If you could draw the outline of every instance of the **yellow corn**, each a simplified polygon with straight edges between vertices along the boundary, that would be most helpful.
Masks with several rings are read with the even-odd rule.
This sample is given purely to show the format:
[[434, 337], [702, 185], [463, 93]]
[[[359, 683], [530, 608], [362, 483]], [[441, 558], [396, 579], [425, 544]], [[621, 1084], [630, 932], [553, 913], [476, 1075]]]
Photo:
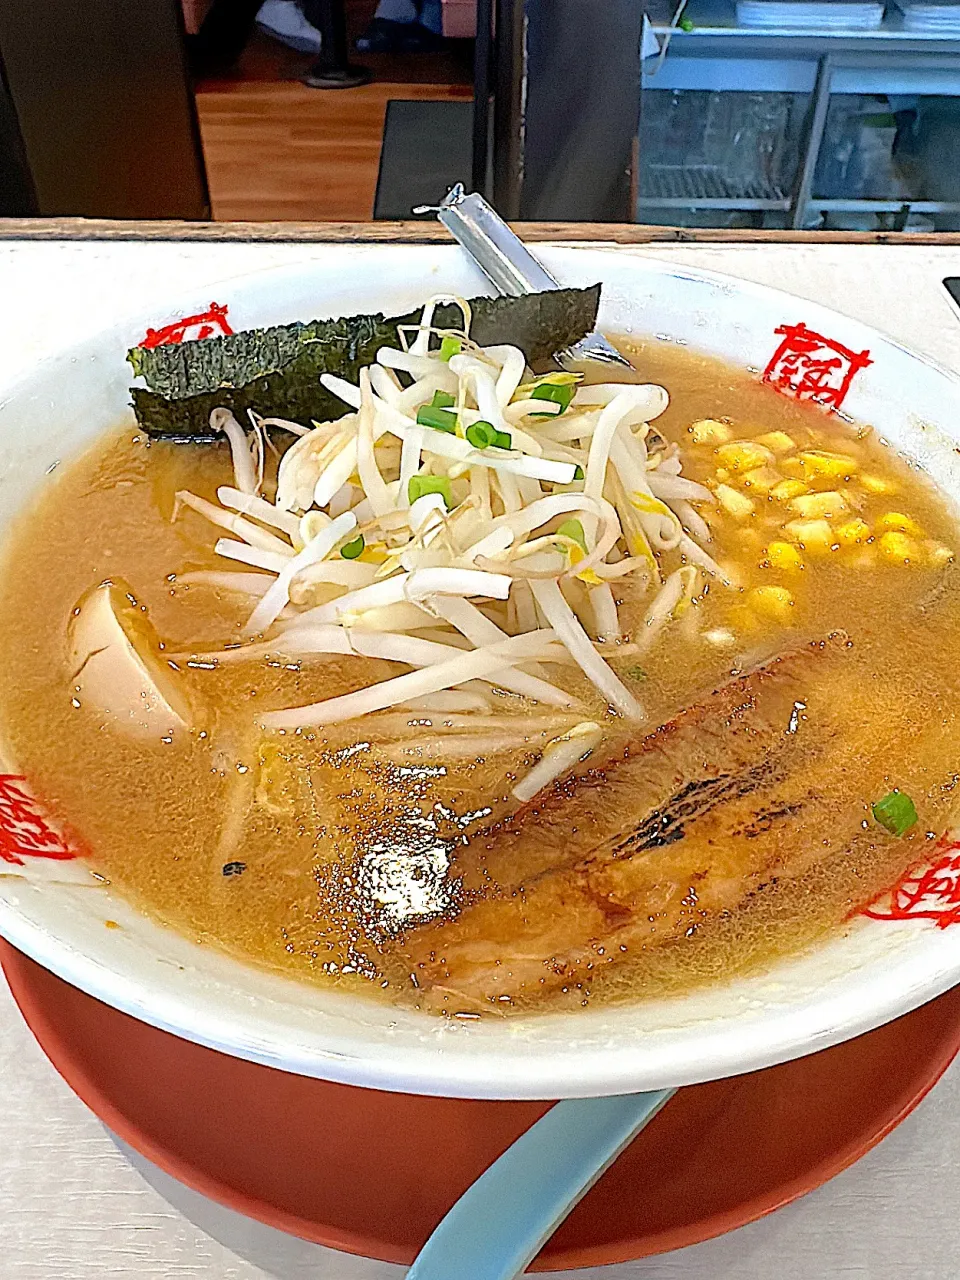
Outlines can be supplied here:
[[924, 544], [927, 555], [927, 560], [930, 565], [936, 567], [942, 567], [954, 559], [954, 553], [952, 549], [944, 544], [938, 543], [932, 541], [928, 541]]
[[851, 546], [865, 543], [870, 536], [870, 527], [861, 518], [855, 518], [840, 526], [836, 531], [837, 541], [846, 546]]
[[781, 480], [780, 474], [773, 468], [769, 466], [763, 466], [746, 473], [743, 477], [744, 487], [750, 489], [763, 496], [767, 496]]
[[716, 495], [722, 506], [735, 518], [739, 520], [745, 519], [753, 513], [756, 505], [752, 500], [724, 483], [717, 486]]
[[731, 440], [733, 433], [732, 429], [728, 424], [712, 419], [705, 419], [694, 423], [689, 429], [694, 443], [699, 444], [721, 444]]
[[725, 482], [730, 479], [730, 472], [725, 468], [718, 468], [716, 472], [716, 481]]
[[898, 564], [919, 563], [921, 556], [921, 549], [918, 543], [906, 534], [898, 531], [892, 531], [883, 534], [878, 541], [879, 552], [890, 563]]
[[735, 441], [721, 446], [716, 451], [720, 464], [736, 472], [747, 472], [774, 461], [774, 455], [770, 450], [755, 442], [748, 441]]
[[872, 474], [863, 473], [860, 477], [860, 482], [867, 491], [876, 495], [891, 495], [897, 492], [897, 487], [895, 483], [885, 478]]
[[893, 511], [882, 514], [876, 522], [878, 529], [884, 532], [892, 531], [905, 533], [919, 538], [924, 536], [920, 526], [911, 517], [899, 512]]
[[840, 493], [835, 491], [827, 491], [800, 496], [790, 501], [789, 508], [805, 519], [832, 519], [847, 512], [847, 505]]
[[794, 607], [794, 599], [792, 595], [786, 588], [779, 586], [762, 586], [749, 591], [748, 599], [752, 608], [764, 615], [773, 619], [781, 624], [788, 625], [792, 620], [791, 612]]
[[784, 532], [803, 549], [814, 555], [826, 555], [831, 551], [836, 541], [832, 528], [826, 519], [794, 520], [785, 525]]
[[757, 437], [755, 442], [769, 449], [775, 454], [783, 454], [791, 452], [796, 448], [795, 443], [789, 435], [782, 431], [774, 431]]
[[770, 567], [776, 570], [786, 572], [797, 572], [804, 568], [803, 560], [797, 547], [785, 541], [775, 540], [770, 542], [766, 552], [766, 560]]
[[788, 501], [808, 491], [808, 486], [802, 481], [798, 479], [786, 479], [779, 482], [771, 491], [771, 496], [778, 501]]
[[808, 480], [809, 478], [799, 457], [792, 456], [790, 457], [781, 457], [778, 461], [778, 465], [781, 471], [788, 477], [797, 480]]
[[799, 459], [804, 475], [813, 478], [825, 478], [834, 479], [851, 477], [857, 470], [857, 460], [849, 456], [822, 450], [808, 450], [800, 453]]

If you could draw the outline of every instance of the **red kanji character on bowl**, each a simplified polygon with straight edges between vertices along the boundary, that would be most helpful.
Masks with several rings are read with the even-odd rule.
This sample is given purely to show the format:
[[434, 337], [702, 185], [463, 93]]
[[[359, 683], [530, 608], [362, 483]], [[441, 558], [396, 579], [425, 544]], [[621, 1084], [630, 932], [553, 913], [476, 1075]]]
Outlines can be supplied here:
[[65, 839], [50, 827], [37, 809], [33, 800], [24, 787], [24, 778], [15, 775], [0, 774], [0, 860], [15, 865], [23, 865], [24, 858], [35, 857], [58, 860], [69, 860], [78, 855]]
[[865, 907], [862, 913], [872, 918], [890, 920], [927, 919], [934, 921], [940, 929], [960, 921], [960, 844], [957, 840], [944, 838], [937, 846], [939, 856], [927, 866], [914, 866], [891, 888]]
[[810, 400], [832, 410], [839, 409], [856, 373], [871, 363], [869, 351], [854, 352], [841, 343], [810, 330], [802, 323], [794, 325], [782, 325], [774, 331], [783, 338], [764, 372], [763, 380], [797, 400]]

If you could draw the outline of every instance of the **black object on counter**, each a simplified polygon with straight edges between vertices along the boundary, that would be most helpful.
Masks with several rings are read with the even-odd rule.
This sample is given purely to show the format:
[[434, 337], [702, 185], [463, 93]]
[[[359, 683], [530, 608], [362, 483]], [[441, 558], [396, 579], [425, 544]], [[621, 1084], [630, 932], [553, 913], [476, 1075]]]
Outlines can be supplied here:
[[302, 81], [310, 87], [330, 89], [352, 88], [368, 83], [372, 78], [372, 73], [366, 68], [349, 63], [344, 0], [302, 0], [302, 9], [307, 20], [321, 32], [321, 54]]

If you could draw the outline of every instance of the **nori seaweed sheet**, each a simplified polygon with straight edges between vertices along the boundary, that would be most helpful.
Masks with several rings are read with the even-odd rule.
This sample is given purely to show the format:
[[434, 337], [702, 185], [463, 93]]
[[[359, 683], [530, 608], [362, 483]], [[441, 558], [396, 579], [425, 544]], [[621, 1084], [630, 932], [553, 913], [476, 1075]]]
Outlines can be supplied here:
[[[130, 388], [138, 423], [152, 436], [193, 440], [212, 440], [208, 415], [217, 406], [229, 407], [242, 423], [248, 410], [301, 422], [322, 421], [342, 416], [347, 406], [318, 383], [320, 374], [329, 371], [356, 383], [362, 366], [372, 363], [380, 346], [397, 344], [397, 325], [418, 323], [420, 311], [389, 319], [380, 314], [290, 324], [149, 349], [133, 348], [127, 357], [136, 374], [144, 379], [148, 386]], [[531, 367], [543, 366], [555, 352], [578, 341], [594, 329], [600, 298], [600, 284], [584, 289], [565, 289], [512, 298], [480, 298], [472, 300], [471, 337], [480, 345], [508, 343], [522, 348]], [[439, 327], [457, 327], [462, 321], [458, 307], [437, 308], [434, 323]]]

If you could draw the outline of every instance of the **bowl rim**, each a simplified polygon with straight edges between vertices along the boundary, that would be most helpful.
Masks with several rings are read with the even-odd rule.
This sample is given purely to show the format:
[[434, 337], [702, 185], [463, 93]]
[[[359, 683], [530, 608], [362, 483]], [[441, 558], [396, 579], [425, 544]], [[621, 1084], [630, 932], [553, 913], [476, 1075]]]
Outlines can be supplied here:
[[[551, 1058], [542, 1049], [527, 1055], [515, 1043], [468, 1055], [458, 1052], [458, 1039], [449, 1034], [415, 1049], [368, 1040], [361, 1052], [314, 1043], [297, 1045], [239, 1031], [235, 1013], [194, 1004], [159, 978], [147, 984], [67, 945], [0, 894], [0, 933], [17, 948], [71, 984], [141, 1020], [217, 1050], [302, 1074], [388, 1090], [466, 1097], [534, 1098], [588, 1096], [691, 1083], [750, 1071], [821, 1049], [865, 1032], [942, 994], [960, 979], [960, 938], [952, 946], [915, 921], [889, 929], [894, 952], [880, 966], [872, 964], [871, 1000], [857, 1004], [845, 986], [801, 1014], [787, 1004], [736, 1030], [722, 1020], [702, 1029], [686, 1050], [636, 1042], [576, 1049]], [[715, 271], [683, 266], [645, 254], [627, 255], [606, 249], [538, 246], [548, 264], [576, 277], [602, 278], [612, 263], [650, 277], [665, 276], [706, 284], [769, 303], [781, 299], [788, 312], [800, 304], [813, 323], [838, 322], [865, 346], [883, 344], [947, 382], [960, 403], [960, 375], [862, 322], [787, 292]], [[184, 291], [137, 309], [78, 344], [57, 345], [38, 362], [0, 388], [4, 395], [16, 392], [42, 374], [49, 363], [99, 352], [114, 334], [123, 344], [144, 316], [179, 312], [214, 288], [242, 287], [254, 281], [282, 287], [285, 279], [323, 267], [325, 256], [301, 263], [237, 273], [195, 292]], [[363, 257], [413, 258], [420, 246], [363, 245]], [[457, 264], [459, 251], [453, 246], [429, 246], [428, 256]], [[521, 1031], [523, 1023], [570, 1015], [537, 1014], [528, 1020], [513, 1017], [504, 1024]], [[359, 1001], [341, 993], [337, 1000], [357, 1006]], [[864, 920], [853, 928], [873, 927]], [[814, 948], [825, 954], [828, 944]]]

